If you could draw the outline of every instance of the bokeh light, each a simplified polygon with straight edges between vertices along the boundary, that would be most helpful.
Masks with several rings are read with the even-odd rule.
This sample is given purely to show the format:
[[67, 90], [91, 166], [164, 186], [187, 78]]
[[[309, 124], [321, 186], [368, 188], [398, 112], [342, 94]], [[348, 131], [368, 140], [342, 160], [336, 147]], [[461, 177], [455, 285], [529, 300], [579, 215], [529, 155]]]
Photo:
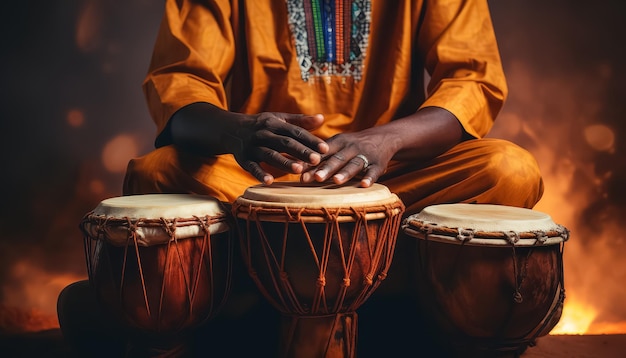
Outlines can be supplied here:
[[102, 162], [106, 170], [115, 173], [121, 173], [125, 171], [127, 167], [128, 161], [138, 155], [138, 145], [136, 140], [130, 135], [124, 134], [120, 134], [110, 140], [104, 147], [102, 151]]

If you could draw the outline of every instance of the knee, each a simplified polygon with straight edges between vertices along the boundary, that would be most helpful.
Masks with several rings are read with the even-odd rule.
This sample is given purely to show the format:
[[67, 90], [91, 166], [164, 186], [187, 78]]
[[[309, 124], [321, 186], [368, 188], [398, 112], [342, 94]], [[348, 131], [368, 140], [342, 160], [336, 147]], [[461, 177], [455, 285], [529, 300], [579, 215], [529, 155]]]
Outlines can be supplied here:
[[533, 155], [525, 149], [511, 142], [499, 140], [490, 140], [488, 153], [482, 175], [484, 182], [490, 187], [494, 194], [490, 201], [497, 204], [508, 205], [531, 208], [538, 202], [543, 193], [543, 181], [538, 163]]
[[129, 160], [123, 184], [123, 195], [139, 194], [158, 193], [164, 192], [166, 186], [168, 182], [168, 176], [171, 176], [175, 171], [177, 159], [177, 154], [174, 146], [166, 146], [155, 150], [141, 157]]

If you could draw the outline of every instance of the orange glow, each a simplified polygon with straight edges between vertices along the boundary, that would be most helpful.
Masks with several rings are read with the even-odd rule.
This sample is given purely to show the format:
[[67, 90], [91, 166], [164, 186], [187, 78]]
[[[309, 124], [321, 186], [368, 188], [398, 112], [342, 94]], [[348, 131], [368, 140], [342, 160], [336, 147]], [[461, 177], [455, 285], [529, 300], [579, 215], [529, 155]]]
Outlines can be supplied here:
[[120, 134], [109, 141], [102, 150], [102, 161], [104, 166], [108, 171], [116, 173], [121, 173], [125, 171], [129, 160], [138, 155], [138, 145], [136, 141], [132, 136], [124, 134]]
[[[613, 69], [609, 66], [601, 66], [598, 73], [582, 72], [565, 80], [561, 77], [534, 73], [533, 69], [523, 62], [514, 61], [509, 64], [508, 78], [511, 85], [511, 95], [508, 100], [510, 110], [503, 111], [490, 136], [509, 139], [528, 149], [536, 157], [542, 172], [545, 188], [543, 197], [534, 209], [547, 213], [558, 223], [568, 228], [571, 232], [570, 239], [564, 244], [564, 275], [566, 296], [561, 320], [550, 334], [626, 334], [626, 324], [623, 320], [626, 310], [622, 304], [626, 295], [626, 286], [622, 284], [626, 278], [626, 266], [622, 257], [626, 244], [620, 210], [613, 207], [598, 207], [599, 199], [607, 195], [605, 185], [612, 172], [598, 173], [597, 164], [592, 160], [596, 152], [613, 153], [618, 139], [614, 129], [602, 123], [602, 111], [605, 105], [606, 80]], [[600, 214], [593, 220], [585, 215], [591, 206]], [[578, 129], [583, 145], [571, 142]], [[559, 108], [558, 117], [554, 117], [554, 105]], [[585, 98], [585, 101], [571, 101], [577, 98]], [[576, 123], [577, 128], [572, 128], [572, 123]]]
[[597, 314], [594, 308], [576, 301], [568, 300], [563, 311], [563, 314], [559, 322], [549, 334], [583, 334], [587, 332]]
[[73, 109], [69, 111], [68, 111], [66, 119], [67, 123], [72, 127], [79, 127], [83, 125], [85, 121], [84, 115], [82, 111], [78, 109]]
[[31, 332], [36, 332], [44, 330], [54, 329], [59, 327], [58, 319], [56, 315], [46, 314], [34, 308], [22, 309], [14, 306], [10, 307], [0, 304], [0, 333], [6, 333], [13, 334]]
[[614, 149], [615, 135], [613, 130], [607, 126], [602, 124], [596, 124], [588, 126], [584, 129], [584, 136], [587, 143], [595, 150], [600, 151], [613, 152]]
[[592, 323], [588, 329], [585, 333], [588, 334], [623, 334], [626, 330], [626, 321], [621, 321], [619, 322], [606, 322]]
[[43, 268], [38, 266], [36, 262], [25, 259], [15, 263], [9, 272], [10, 282], [16, 283], [2, 287], [3, 304], [0, 308], [0, 329], [10, 329], [15, 332], [32, 332], [59, 327], [56, 309], [57, 297], [63, 288], [73, 282], [87, 278], [71, 274], [50, 273]]

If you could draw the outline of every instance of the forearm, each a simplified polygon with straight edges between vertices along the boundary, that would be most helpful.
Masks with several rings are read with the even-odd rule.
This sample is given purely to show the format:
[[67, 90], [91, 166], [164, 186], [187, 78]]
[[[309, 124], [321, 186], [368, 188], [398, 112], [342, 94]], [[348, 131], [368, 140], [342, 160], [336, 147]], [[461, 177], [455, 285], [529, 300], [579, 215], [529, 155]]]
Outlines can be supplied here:
[[395, 146], [395, 151], [394, 160], [413, 161], [429, 160], [441, 154], [460, 142], [469, 137], [456, 117], [448, 111], [439, 107], [426, 107], [411, 115], [391, 122], [379, 129], [389, 134], [389, 141], [384, 141], [390, 145]]
[[253, 126], [254, 121], [251, 116], [227, 111], [208, 103], [200, 102], [185, 106], [175, 113], [170, 120], [169, 127], [172, 143], [186, 150], [205, 156], [211, 156], [241, 151], [243, 145], [242, 140], [238, 135], [245, 129]]

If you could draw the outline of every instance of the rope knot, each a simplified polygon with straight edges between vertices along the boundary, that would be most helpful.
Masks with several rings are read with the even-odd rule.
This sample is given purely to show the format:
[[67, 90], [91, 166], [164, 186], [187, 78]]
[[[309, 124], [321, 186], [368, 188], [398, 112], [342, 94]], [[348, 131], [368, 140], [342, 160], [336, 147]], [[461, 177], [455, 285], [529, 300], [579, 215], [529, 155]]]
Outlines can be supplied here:
[[193, 217], [198, 221], [203, 231], [208, 234], [210, 231], [209, 226], [209, 221], [210, 219], [208, 215], [206, 215], [203, 219], [196, 216]]
[[138, 230], [138, 226], [139, 222], [140, 221], [134, 222], [129, 218], [127, 217], [124, 219], [126, 219], [128, 226], [128, 230], [133, 234]]
[[339, 215], [339, 210], [336, 210], [332, 212], [327, 208], [323, 208], [327, 221], [334, 222], [336, 222]]
[[431, 224], [427, 223], [424, 223], [422, 227], [422, 232], [423, 232], [427, 235], [433, 234], [432, 233], [433, 231], [435, 226]]
[[471, 241], [474, 237], [475, 233], [473, 229], [470, 229], [458, 228], [458, 234], [456, 237], [459, 241], [464, 242]]
[[538, 244], [543, 245], [548, 239], [546, 232], [542, 231], [534, 231], [533, 233], [535, 234], [536, 238], [536, 243], [534, 244]]
[[351, 283], [351, 281], [349, 277], [345, 277], [347, 278], [343, 278], [342, 283], [344, 287], [349, 287]]
[[509, 231], [507, 232], [503, 232], [505, 238], [509, 244], [514, 245], [520, 240], [520, 236], [519, 233], [513, 231]]
[[316, 285], [319, 287], [325, 287], [326, 283], [325, 277], [321, 276], [316, 280]]
[[163, 228], [167, 234], [170, 238], [174, 238], [175, 237], [176, 225], [176, 219], [172, 220], [171, 222], [164, 218], [160, 218], [163, 225]]
[[372, 275], [368, 273], [369, 274], [365, 275], [364, 280], [363, 279], [364, 284], [369, 286], [373, 284], [373, 279]]
[[563, 239], [565, 241], [567, 241], [569, 239], [570, 235], [570, 231], [565, 227], [561, 225], [558, 225], [557, 231]]

